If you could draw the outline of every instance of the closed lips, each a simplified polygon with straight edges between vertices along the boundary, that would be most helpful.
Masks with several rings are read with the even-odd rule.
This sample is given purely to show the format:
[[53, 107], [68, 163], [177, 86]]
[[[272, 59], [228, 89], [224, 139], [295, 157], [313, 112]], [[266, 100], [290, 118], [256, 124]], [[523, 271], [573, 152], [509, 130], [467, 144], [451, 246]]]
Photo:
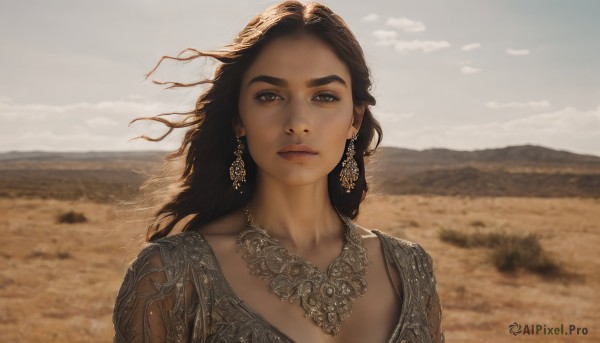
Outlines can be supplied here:
[[303, 153], [318, 154], [315, 150], [308, 146], [304, 145], [293, 145], [295, 146], [291, 146], [285, 147], [278, 152], [278, 153], [282, 153], [299, 152]]

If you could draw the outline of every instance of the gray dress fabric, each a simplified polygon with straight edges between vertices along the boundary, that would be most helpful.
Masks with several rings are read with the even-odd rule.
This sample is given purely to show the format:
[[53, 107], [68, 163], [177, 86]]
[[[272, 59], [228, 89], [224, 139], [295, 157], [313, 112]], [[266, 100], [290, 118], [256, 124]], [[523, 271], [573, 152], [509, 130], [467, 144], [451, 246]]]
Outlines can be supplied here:
[[[204, 343], [223, 342], [294, 342], [289, 337], [272, 325], [238, 298], [227, 282], [211, 247], [200, 232], [188, 231], [160, 239], [145, 246], [127, 271], [117, 297], [113, 315], [113, 322], [115, 330], [114, 342], [200, 342]], [[400, 317], [388, 343], [441, 343], [445, 342], [442, 321], [442, 308], [436, 287], [436, 280], [431, 256], [418, 244], [373, 230], [381, 241], [385, 257], [389, 264], [397, 269], [401, 278], [402, 305]]]

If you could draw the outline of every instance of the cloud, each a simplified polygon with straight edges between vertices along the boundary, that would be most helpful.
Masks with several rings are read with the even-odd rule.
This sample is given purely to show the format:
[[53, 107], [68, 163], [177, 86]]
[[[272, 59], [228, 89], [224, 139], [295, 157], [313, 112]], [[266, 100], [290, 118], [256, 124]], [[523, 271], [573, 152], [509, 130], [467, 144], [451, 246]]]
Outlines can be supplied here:
[[476, 50], [481, 48], [481, 44], [479, 43], [473, 43], [465, 45], [460, 49], [464, 51], [469, 51]]
[[394, 123], [403, 121], [405, 119], [416, 117], [414, 116], [417, 115], [413, 112], [407, 112], [399, 113], [391, 111], [381, 111], [377, 110], [374, 114], [377, 119], [383, 121], [390, 122], [394, 122]]
[[362, 18], [361, 19], [362, 22], [376, 22], [379, 20], [379, 16], [378, 15], [374, 13], [371, 13], [366, 16]]
[[39, 104], [26, 104], [16, 103], [7, 97], [0, 98], [0, 145], [3, 150], [29, 150], [34, 149], [64, 151], [69, 150], [129, 150], [142, 148], [147, 149], [174, 149], [173, 139], [167, 139], [165, 143], [146, 143], [139, 140], [128, 143], [129, 139], [144, 134], [153, 137], [159, 136], [166, 131], [162, 124], [145, 121], [135, 123], [129, 127], [129, 122], [136, 117], [151, 116], [169, 111], [180, 110], [171, 105], [149, 101], [139, 96], [128, 97], [137, 100], [114, 101], [102, 101], [93, 103], [83, 102], [59, 105]]
[[[567, 107], [560, 110], [530, 115], [526, 117], [508, 120], [485, 123], [448, 126], [426, 126], [419, 129], [402, 131], [402, 127], [392, 122], [382, 121], [383, 131], [387, 132], [387, 138], [384, 133], [384, 145], [400, 146], [420, 149], [432, 147], [446, 147], [456, 149], [475, 149], [527, 144], [534, 144], [563, 150], [600, 155], [600, 105], [594, 109], [586, 110], [581, 110], [574, 107]], [[385, 130], [391, 126], [395, 130]]]
[[120, 124], [116, 121], [105, 117], [95, 117], [85, 120], [85, 124], [89, 127], [107, 127], [107, 126], [116, 128]]
[[[445, 40], [440, 40], [436, 41], [432, 40], [400, 40], [398, 36], [398, 32], [394, 30], [381, 29], [373, 31], [372, 35], [376, 38], [375, 44], [381, 46], [391, 46], [398, 52], [404, 54], [415, 52], [429, 53], [450, 47], [450, 43]], [[397, 18], [389, 17], [385, 25], [399, 29], [405, 32], [421, 32], [426, 30], [425, 25], [421, 22], [408, 19], [403, 17], [401, 18]]]
[[398, 33], [396, 31], [388, 30], [375, 30], [374, 32], [373, 30], [373, 35], [376, 39], [376, 44], [382, 46], [387, 46], [394, 45], [397, 40]]
[[450, 43], [446, 41], [431, 41], [414, 40], [410, 41], [395, 41], [393, 45], [396, 51], [401, 53], [418, 52], [429, 53], [448, 48], [450, 47]]
[[386, 21], [386, 25], [392, 27], [400, 29], [406, 32], [421, 32], [426, 30], [425, 26], [422, 22], [418, 21], [411, 20], [403, 17], [401, 18], [395, 18], [391, 17]]
[[550, 102], [546, 100], [542, 100], [540, 101], [516, 102], [500, 103], [493, 101], [487, 102], [485, 105], [487, 108], [494, 109], [519, 108], [525, 108], [537, 110], [547, 108], [551, 106]]
[[530, 51], [526, 49], [517, 50], [515, 49], [507, 49], [506, 52], [506, 54], [513, 56], [525, 56], [530, 54]]
[[480, 69], [468, 66], [463, 66], [461, 69], [461, 73], [466, 74], [474, 74], [479, 73], [483, 70], [481, 69]]
[[553, 143], [562, 141], [564, 137], [580, 135], [585, 140], [587, 134], [600, 135], [600, 105], [596, 109], [585, 111], [578, 110], [574, 107], [568, 107], [557, 111], [531, 115], [526, 117], [509, 120], [505, 122], [497, 122], [480, 125], [468, 125], [456, 128], [456, 132], [465, 132], [473, 129], [482, 130], [475, 134], [479, 136], [486, 134], [496, 137], [506, 136], [523, 137], [535, 137], [539, 141], [544, 141], [548, 143]]

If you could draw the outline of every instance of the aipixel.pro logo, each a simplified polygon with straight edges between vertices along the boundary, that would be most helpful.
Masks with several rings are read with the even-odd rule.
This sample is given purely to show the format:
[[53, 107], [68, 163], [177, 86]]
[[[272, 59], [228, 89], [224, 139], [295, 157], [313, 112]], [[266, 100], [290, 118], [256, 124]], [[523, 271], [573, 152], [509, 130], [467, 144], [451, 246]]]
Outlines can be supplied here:
[[567, 330], [565, 325], [562, 323], [558, 326], [549, 326], [545, 324], [527, 324], [521, 325], [515, 321], [509, 325], [508, 329], [509, 333], [515, 336], [520, 335], [588, 335], [589, 330], [585, 327], [579, 327], [573, 324], [569, 324]]

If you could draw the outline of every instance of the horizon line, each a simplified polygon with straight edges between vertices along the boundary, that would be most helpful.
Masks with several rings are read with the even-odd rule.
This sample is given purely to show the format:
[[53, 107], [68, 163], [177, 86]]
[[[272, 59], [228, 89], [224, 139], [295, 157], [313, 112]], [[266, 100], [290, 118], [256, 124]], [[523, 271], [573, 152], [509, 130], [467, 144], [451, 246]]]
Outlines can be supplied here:
[[[580, 155], [585, 155], [589, 156], [600, 157], [600, 153], [592, 153], [576, 152], [572, 150], [566, 150], [562, 148], [557, 148], [536, 144], [525, 144], [509, 145], [498, 147], [477, 148], [471, 149], [458, 149], [447, 147], [432, 146], [427, 148], [418, 149], [405, 147], [393, 146], [379, 146], [378, 149], [387, 148], [392, 148], [409, 150], [421, 152], [431, 150], [448, 150], [462, 152], [473, 152], [487, 150], [496, 150], [519, 147], [537, 147], [561, 152], [565, 152]], [[22, 150], [15, 149], [11, 150], [0, 150], [0, 154], [23, 153], [51, 153], [58, 154], [62, 153], [66, 154], [87, 153], [167, 153], [175, 151], [176, 149], [167, 150], [161, 149], [137, 149], [125, 150], [121, 149], [117, 150], [57, 150], [35, 149], [24, 149]]]

